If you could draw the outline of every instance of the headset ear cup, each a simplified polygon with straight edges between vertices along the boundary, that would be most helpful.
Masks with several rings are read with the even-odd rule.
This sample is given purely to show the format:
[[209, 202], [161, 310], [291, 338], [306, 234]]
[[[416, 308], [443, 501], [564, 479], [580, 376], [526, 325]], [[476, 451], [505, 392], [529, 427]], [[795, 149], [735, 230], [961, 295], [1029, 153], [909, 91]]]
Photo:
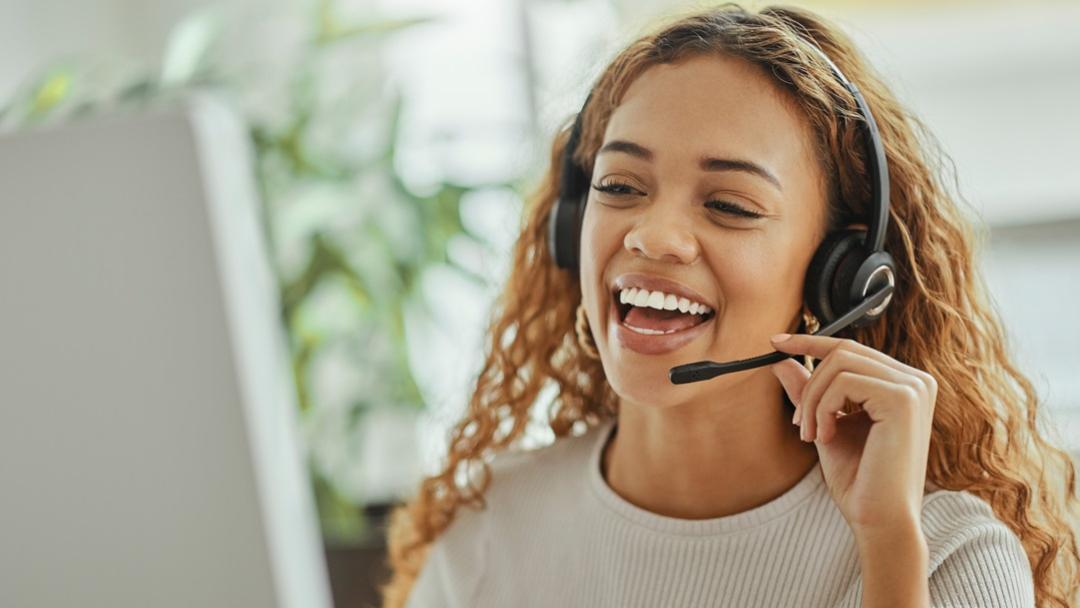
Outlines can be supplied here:
[[548, 232], [547, 236], [549, 253], [556, 265], [561, 268], [563, 267], [563, 261], [560, 256], [559, 217], [561, 211], [562, 203], [562, 198], [557, 198], [550, 213], [548, 221]]
[[839, 317], [850, 307], [845, 298], [834, 297], [840, 288], [845, 294], [847, 290], [842, 281], [850, 281], [861, 260], [861, 250], [865, 237], [865, 231], [858, 229], [842, 229], [829, 234], [818, 247], [808, 268], [804, 290], [804, 296], [807, 306], [824, 327]]
[[830, 289], [830, 300], [834, 314], [839, 317], [859, 303], [859, 298], [852, 298], [853, 284], [857, 273], [865, 259], [865, 251], [863, 247], [865, 240], [865, 232], [860, 231], [845, 238], [846, 242], [850, 242], [849, 249], [845, 252], [835, 270]]
[[587, 196], [582, 196], [572, 200], [568, 214], [571, 218], [567, 230], [567, 249], [569, 250], [568, 259], [568, 266], [575, 275], [579, 272], [581, 233], [585, 205], [587, 201]]
[[[895, 289], [896, 275], [896, 265], [890, 254], [884, 251], [878, 251], [865, 258], [855, 271], [849, 282], [850, 287], [847, 297], [852, 302], [860, 302], [867, 294], [875, 292], [884, 287], [892, 284]], [[884, 304], [870, 310], [860, 319], [853, 323], [851, 327], [858, 327], [871, 324], [881, 317], [893, 299], [891, 295], [885, 299]]]
[[560, 197], [555, 203], [549, 219], [548, 234], [548, 242], [551, 253], [557, 265], [562, 268], [576, 272], [578, 268], [581, 223], [583, 218], [583, 209], [586, 197], [578, 199], [570, 199]]
[[[588, 179], [583, 168], [577, 164], [573, 155], [578, 146], [581, 132], [582, 112], [579, 112], [575, 118], [568, 140], [562, 154], [559, 194], [551, 213], [548, 238], [551, 251], [558, 266], [577, 274], [580, 242], [581, 223], [589, 189]], [[591, 96], [591, 92], [586, 101], [586, 106]]]
[[572, 203], [568, 200], [560, 197], [557, 201], [553, 217], [554, 222], [552, 231], [553, 237], [553, 252], [558, 266], [565, 269], [570, 269], [571, 252], [567, 249], [570, 241], [569, 236], [567, 233], [568, 225], [569, 207]]

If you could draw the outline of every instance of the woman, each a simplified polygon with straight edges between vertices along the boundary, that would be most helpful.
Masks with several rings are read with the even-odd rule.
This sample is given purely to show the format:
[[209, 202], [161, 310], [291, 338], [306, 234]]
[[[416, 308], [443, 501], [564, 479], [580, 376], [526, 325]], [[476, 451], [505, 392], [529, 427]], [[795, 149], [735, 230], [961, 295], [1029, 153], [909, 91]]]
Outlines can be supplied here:
[[[901, 107], [840, 30], [803, 8], [767, 7], [756, 13], [728, 4], [674, 21], [628, 46], [601, 75], [581, 113], [580, 140], [568, 151], [589, 180], [575, 274], [557, 267], [547, 236], [571, 131], [565, 127], [554, 140], [549, 172], [529, 204], [512, 271], [491, 326], [489, 351], [465, 416], [453, 429], [447, 462], [392, 519], [389, 539], [393, 578], [383, 589], [387, 606], [872, 606], [877, 605], [1068, 606], [1080, 585], [1073, 463], [1037, 432], [1037, 395], [1006, 353], [1003, 332], [978, 278], [972, 231], [940, 182], [920, 123]], [[876, 121], [887, 162], [890, 206], [884, 243], [895, 261], [895, 291], [880, 318], [830, 337], [807, 335], [817, 325], [804, 288], [813, 256], [825, 237], [845, 228], [864, 230], [873, 182], [857, 102], [828, 64], [829, 59], [861, 92]], [[695, 360], [739, 360], [774, 349], [797, 358], [685, 385], [669, 382], [669, 369]], [[545, 421], [557, 437], [553, 446], [531, 451], [511, 451], [545, 388], [555, 395]]]

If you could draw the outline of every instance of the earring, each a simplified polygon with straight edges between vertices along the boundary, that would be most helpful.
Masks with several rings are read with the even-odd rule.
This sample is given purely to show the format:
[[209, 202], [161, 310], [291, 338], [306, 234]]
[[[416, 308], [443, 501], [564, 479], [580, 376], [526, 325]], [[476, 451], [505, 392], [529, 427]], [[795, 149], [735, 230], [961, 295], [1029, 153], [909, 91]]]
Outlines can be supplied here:
[[[802, 314], [803, 322], [806, 333], [811, 334], [815, 333], [820, 327], [820, 323], [816, 317], [808, 311], [804, 310]], [[804, 366], [808, 371], [813, 372], [815, 364], [813, 357], [809, 355], [804, 355]]]
[[583, 302], [577, 307], [575, 329], [578, 344], [587, 357], [591, 359], [598, 360], [600, 357], [595, 345], [584, 309]]

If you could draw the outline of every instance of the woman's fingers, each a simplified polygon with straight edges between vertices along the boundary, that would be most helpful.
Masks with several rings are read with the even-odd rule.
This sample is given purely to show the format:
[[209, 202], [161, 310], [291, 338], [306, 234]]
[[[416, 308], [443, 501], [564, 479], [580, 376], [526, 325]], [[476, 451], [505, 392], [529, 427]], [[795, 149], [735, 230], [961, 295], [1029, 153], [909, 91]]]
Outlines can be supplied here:
[[829, 385], [817, 405], [815, 415], [811, 417], [809, 426], [813, 426], [810, 437], [819, 439], [821, 443], [827, 443], [836, 435], [837, 421], [837, 414], [842, 411], [848, 400], [863, 403], [875, 397], [887, 394], [897, 385], [873, 376], [864, 375], [848, 370], [841, 370]]
[[800, 396], [803, 392], [803, 388], [811, 376], [809, 371], [795, 360], [788, 358], [770, 366], [770, 368], [780, 381], [788, 397], [796, 407], [795, 413], [792, 422], [796, 424], [801, 411], [800, 402]]
[[[917, 382], [915, 378], [871, 358], [865, 357], [860, 353], [841, 347], [835, 349], [815, 367], [814, 371], [803, 390], [802, 402], [808, 412], [815, 412], [819, 401], [824, 393], [834, 381], [838, 374], [844, 371], [849, 371], [868, 376], [874, 377], [897, 384], [914, 386]], [[809, 437], [817, 436], [813, 433], [817, 426], [812, 424]]]

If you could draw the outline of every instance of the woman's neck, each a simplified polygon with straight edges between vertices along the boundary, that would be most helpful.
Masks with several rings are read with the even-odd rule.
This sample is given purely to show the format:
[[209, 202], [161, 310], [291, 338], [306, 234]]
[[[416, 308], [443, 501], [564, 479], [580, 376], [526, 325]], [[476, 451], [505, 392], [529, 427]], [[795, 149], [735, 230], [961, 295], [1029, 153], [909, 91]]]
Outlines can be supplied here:
[[611, 489], [631, 503], [656, 514], [683, 519], [709, 519], [743, 512], [771, 501], [798, 483], [819, 461], [815, 445], [801, 440], [778, 396], [774, 406], [731, 408], [722, 415], [716, 414], [711, 418], [687, 420], [683, 415], [666, 415], [660, 410], [649, 410], [622, 403], [616, 425], [601, 451], [601, 473]]

